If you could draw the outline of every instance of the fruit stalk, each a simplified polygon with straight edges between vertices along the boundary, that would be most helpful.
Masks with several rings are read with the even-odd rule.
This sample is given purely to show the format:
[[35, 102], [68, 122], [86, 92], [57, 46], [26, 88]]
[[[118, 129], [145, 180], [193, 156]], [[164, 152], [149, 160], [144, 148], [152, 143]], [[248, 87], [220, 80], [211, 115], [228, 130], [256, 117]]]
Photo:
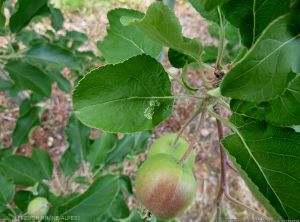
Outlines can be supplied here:
[[199, 123], [195, 131], [194, 136], [188, 148], [184, 154], [183, 156], [178, 163], [181, 167], [183, 165], [189, 156], [192, 152], [195, 145], [197, 141], [199, 132], [202, 127], [204, 123], [206, 112], [205, 105], [201, 110], [201, 115]]
[[187, 120], [181, 128], [177, 135], [177, 136], [173, 144], [173, 147], [176, 147], [178, 140], [183, 132], [190, 123], [201, 113], [201, 109], [202, 105], [201, 103], [200, 108], [198, 108], [194, 114]]

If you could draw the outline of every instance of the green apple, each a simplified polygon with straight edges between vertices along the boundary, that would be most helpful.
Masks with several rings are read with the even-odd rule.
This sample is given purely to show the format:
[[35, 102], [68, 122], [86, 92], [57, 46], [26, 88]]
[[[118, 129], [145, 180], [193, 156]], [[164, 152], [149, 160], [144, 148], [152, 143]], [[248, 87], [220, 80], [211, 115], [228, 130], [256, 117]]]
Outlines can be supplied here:
[[[154, 155], [159, 153], [163, 153], [171, 155], [176, 158], [178, 162], [182, 157], [189, 146], [189, 143], [185, 140], [183, 138], [179, 138], [175, 147], [173, 145], [175, 140], [177, 136], [177, 134], [168, 134], [162, 136], [153, 143], [148, 154], [148, 158]], [[188, 158], [186, 162], [186, 163], [189, 167], [193, 168], [195, 164], [195, 156], [192, 152]]]
[[43, 216], [47, 215], [47, 213], [49, 209], [50, 205], [47, 199], [42, 197], [36, 197], [35, 199], [31, 200], [27, 208], [27, 211], [30, 216], [42, 217]]
[[177, 217], [185, 211], [192, 202], [196, 193], [196, 182], [190, 167], [186, 165], [182, 166], [179, 165], [177, 159], [170, 155], [166, 154], [157, 154], [150, 157], [142, 164], [137, 173], [135, 185], [137, 199], [155, 216], [159, 219], [171, 219]]

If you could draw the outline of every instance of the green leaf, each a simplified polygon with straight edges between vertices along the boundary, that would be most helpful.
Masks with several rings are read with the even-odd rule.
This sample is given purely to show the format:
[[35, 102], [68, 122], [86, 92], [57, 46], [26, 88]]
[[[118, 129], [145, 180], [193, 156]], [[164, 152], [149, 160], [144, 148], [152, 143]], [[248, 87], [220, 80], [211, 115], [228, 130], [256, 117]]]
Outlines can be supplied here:
[[[69, 39], [72, 43], [72, 47], [70, 48], [74, 49], [77, 49], [83, 45], [84, 43], [88, 41], [88, 36], [84, 33], [76, 31], [69, 31], [68, 33], [67, 31], [66, 38]], [[84, 52], [79, 52], [82, 53]]]
[[149, 138], [151, 137], [152, 133], [151, 131], [142, 131], [144, 132], [139, 132], [131, 134], [129, 135], [132, 136], [134, 139], [134, 144], [132, 152], [135, 156], [136, 155], [140, 153], [144, 153], [146, 151], [148, 143]]
[[4, 14], [4, 0], [0, 0], [0, 36], [5, 34], [5, 30], [6, 18]]
[[130, 215], [130, 211], [125, 201], [123, 196], [119, 194], [112, 203], [112, 204], [109, 209], [109, 213], [112, 218], [118, 220], [128, 218]]
[[125, 136], [117, 143], [117, 144], [114, 149], [111, 150], [107, 155], [106, 161], [106, 165], [109, 165], [117, 163], [121, 163], [128, 154], [130, 154], [134, 146], [134, 137], [129, 134]]
[[7, 80], [0, 79], [0, 91], [3, 91], [8, 89], [12, 87], [13, 85], [13, 83], [11, 81]]
[[49, 43], [40, 42], [33, 45], [27, 50], [25, 54], [25, 58], [30, 62], [34, 64], [40, 64], [53, 68], [61, 68], [68, 67], [72, 69], [80, 69], [80, 68], [77, 61], [71, 51], [68, 50], [57, 45], [50, 43]]
[[59, 215], [64, 216], [79, 216], [81, 221], [93, 221], [102, 216], [108, 209], [115, 198], [119, 190], [118, 178], [112, 175], [107, 175], [96, 179], [93, 183], [84, 193], [79, 196], [72, 199], [64, 205], [59, 208]]
[[41, 182], [37, 184], [37, 195], [40, 196], [44, 197], [48, 199], [50, 202], [51, 198], [55, 195], [54, 194], [50, 192], [48, 185], [42, 182]]
[[127, 175], [121, 175], [119, 176], [120, 186], [122, 187], [120, 187], [123, 192], [125, 191], [127, 193], [131, 195], [133, 194], [132, 184], [129, 176]]
[[288, 12], [290, 5], [290, 0], [280, 1], [282, 0], [253, 0], [243, 1], [229, 0], [229, 2], [223, 5], [222, 9], [225, 15], [226, 19], [239, 29], [242, 37], [243, 44], [249, 48], [257, 39], [266, 27], [274, 20], [278, 17]]
[[143, 19], [139, 19], [127, 17], [122, 17], [121, 20], [122, 24], [134, 25], [137, 27], [151, 39], [156, 42], [164, 46], [171, 48], [184, 54], [186, 54], [194, 58], [195, 60], [200, 61], [200, 57], [202, 53], [202, 46], [197, 40], [185, 38], [182, 34], [182, 29], [177, 17], [176, 17], [174, 13], [168, 6], [161, 2], [156, 2], [150, 5], [144, 18]]
[[0, 148], [0, 161], [4, 158], [8, 156], [12, 155], [13, 149], [14, 148]]
[[212, 21], [219, 25], [220, 21], [220, 20], [218, 12], [216, 9], [211, 11], [206, 11], [205, 8], [205, 1], [199, 0], [188, 0], [191, 4], [197, 11], [201, 16], [210, 21]]
[[7, 108], [7, 107], [0, 105], [0, 112], [2, 112], [6, 110]]
[[218, 6], [223, 4], [227, 2], [229, 0], [202, 0], [203, 3], [201, 4], [204, 4], [204, 7], [206, 11], [210, 11], [214, 9]]
[[61, 11], [58, 9], [51, 6], [48, 6], [50, 11], [50, 15], [51, 23], [52, 27], [57, 31], [63, 28], [64, 18], [64, 17]]
[[77, 162], [76, 157], [73, 153], [69, 147], [64, 153], [61, 159], [60, 160], [60, 166], [65, 176], [69, 176], [71, 175], [78, 169], [79, 165], [78, 160]]
[[72, 89], [71, 85], [69, 80], [64, 77], [61, 73], [55, 70], [50, 70], [52, 71], [46, 71], [49, 77], [53, 79], [52, 80], [56, 82], [59, 88], [63, 91], [67, 93], [70, 93]]
[[14, 82], [18, 88], [23, 89], [29, 89], [33, 91], [38, 94], [48, 97], [50, 97], [51, 93], [51, 86], [52, 82], [50, 78], [43, 71], [37, 67], [30, 64], [22, 60], [10, 60], [5, 66], [5, 68]]
[[1, 175], [0, 176], [0, 188], [1, 186], [0, 193], [0, 204], [6, 204], [10, 203], [13, 197], [14, 193], [14, 186], [13, 181], [9, 180], [5, 177]]
[[16, 34], [16, 40], [21, 42], [25, 44], [26, 46], [30, 46], [33, 42], [38, 41], [44, 41], [43, 37], [34, 30], [28, 29], [24, 29], [17, 33]]
[[[28, 138], [30, 134], [34, 127], [38, 126], [40, 123], [40, 118], [41, 108], [37, 106], [31, 106], [33, 107], [29, 107], [27, 111], [22, 112], [17, 121], [15, 129], [14, 129], [12, 137], [14, 146], [18, 147], [19, 146], [28, 142]], [[26, 101], [26, 100], [22, 102], [23, 105]]]
[[187, 55], [181, 53], [177, 51], [170, 48], [168, 52], [168, 58], [172, 66], [176, 68], [181, 68], [190, 63], [195, 62], [195, 60], [191, 57]]
[[290, 15], [286, 15], [279, 18], [268, 27], [256, 43], [240, 61], [230, 70], [222, 81], [221, 90], [222, 95], [241, 100], [257, 103], [276, 99], [279, 96], [283, 94], [288, 90], [290, 82], [294, 79], [296, 75], [295, 73], [300, 73], [300, 47], [299, 32], [296, 36], [292, 33], [296, 32], [294, 24], [290, 19]]
[[84, 184], [89, 185], [89, 182], [87, 177], [81, 176], [79, 176], [75, 178], [74, 181], [75, 182], [79, 184]]
[[88, 161], [90, 162], [92, 170], [93, 169], [94, 169], [101, 164], [103, 164], [107, 156], [107, 153], [112, 149], [113, 149], [116, 144], [118, 140], [117, 135], [115, 134], [107, 133], [103, 133], [100, 137], [96, 139], [92, 145], [90, 146], [88, 154]]
[[46, 178], [50, 180], [52, 177], [53, 168], [53, 164], [51, 159], [48, 153], [45, 151], [38, 149], [34, 148], [33, 150], [32, 148], [32, 158], [39, 167], [43, 173], [46, 177]]
[[283, 219], [296, 219], [300, 217], [300, 171], [298, 170], [300, 167], [300, 134], [289, 128], [282, 128], [269, 125], [264, 122], [258, 122], [252, 119], [244, 118], [233, 114], [232, 120], [237, 126], [239, 131], [242, 136], [243, 140], [236, 134], [229, 136], [222, 141], [223, 145], [228, 151], [234, 160], [240, 167], [238, 167], [246, 179], [246, 181], [254, 192], [254, 195], [257, 196], [274, 217], [278, 219], [279, 217], [271, 206], [273, 206]]
[[151, 129], [165, 119], [171, 114], [173, 102], [171, 95], [171, 84], [167, 74], [160, 63], [149, 56], [145, 55], [139, 55], [128, 60], [120, 64], [103, 66], [95, 69], [81, 80], [77, 86], [73, 94], [73, 107], [78, 118], [86, 125], [96, 128], [100, 128], [106, 131], [115, 132], [133, 132]]
[[204, 53], [201, 58], [202, 62], [207, 63], [214, 63], [216, 60], [218, 53], [218, 48], [215, 46], [205, 46], [204, 49]]
[[108, 19], [110, 25], [107, 31], [108, 35], [106, 37], [103, 41], [97, 43], [97, 46], [108, 63], [119, 63], [124, 61], [134, 56], [141, 54], [147, 54], [155, 58], [158, 57], [162, 50], [162, 47], [148, 38], [145, 34], [136, 27], [132, 26], [126, 26], [122, 25], [120, 21], [121, 17], [126, 16], [131, 17], [137, 19], [141, 19], [145, 16], [141, 12], [128, 9], [119, 8], [111, 11], [108, 14]]
[[148, 140], [151, 135], [152, 134], [148, 131], [143, 131], [145, 132], [141, 132], [129, 134], [125, 135], [121, 140], [119, 140], [115, 147], [107, 154], [106, 163], [106, 165], [109, 165], [122, 162], [124, 159], [128, 154], [132, 154], [136, 155], [140, 153], [145, 151], [147, 147]]
[[298, 74], [289, 84], [285, 92], [274, 100], [269, 101], [258, 104], [236, 100], [231, 100], [231, 110], [236, 113], [257, 119], [266, 121], [271, 123], [275, 125], [287, 126], [300, 124], [300, 75]]
[[23, 212], [27, 211], [27, 207], [29, 203], [34, 197], [33, 193], [30, 191], [22, 190], [20, 190], [16, 192], [14, 198], [14, 202], [19, 209]]
[[16, 12], [11, 16], [9, 24], [10, 26], [10, 30], [14, 33], [18, 32], [28, 24], [34, 16], [38, 15], [40, 10], [41, 9], [47, 5], [47, 0], [38, 0], [40, 1], [32, 0], [18, 0], [18, 6], [19, 6]]
[[69, 120], [68, 124], [65, 129], [65, 134], [66, 132], [68, 143], [69, 141], [69, 146], [78, 161], [81, 161], [86, 160], [88, 145], [89, 143], [90, 129], [81, 123], [73, 113], [69, 118]]
[[0, 171], [6, 175], [7, 177], [12, 179], [16, 185], [25, 186], [32, 186], [37, 182], [47, 178], [47, 175], [44, 174], [39, 167], [39, 165], [31, 158], [23, 156], [17, 155], [13, 155], [15, 156], [9, 156], [3, 159], [0, 163]]

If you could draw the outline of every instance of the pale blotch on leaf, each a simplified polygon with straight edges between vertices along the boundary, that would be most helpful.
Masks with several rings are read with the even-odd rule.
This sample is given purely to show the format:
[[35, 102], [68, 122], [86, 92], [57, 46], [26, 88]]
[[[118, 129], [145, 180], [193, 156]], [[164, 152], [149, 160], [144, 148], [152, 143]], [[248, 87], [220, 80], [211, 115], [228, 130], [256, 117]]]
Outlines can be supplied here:
[[159, 107], [160, 106], [160, 102], [157, 100], [150, 100], [149, 105], [145, 110], [144, 113], [145, 118], [150, 119], [152, 119], [155, 111], [155, 107]]

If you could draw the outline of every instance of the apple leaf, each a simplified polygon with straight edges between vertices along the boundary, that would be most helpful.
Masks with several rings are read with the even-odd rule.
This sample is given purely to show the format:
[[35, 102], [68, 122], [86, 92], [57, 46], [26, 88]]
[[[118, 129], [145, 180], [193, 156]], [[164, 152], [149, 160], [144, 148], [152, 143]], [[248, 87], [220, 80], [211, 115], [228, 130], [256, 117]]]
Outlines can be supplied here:
[[172, 66], [176, 68], [182, 68], [186, 65], [195, 62], [195, 60], [191, 57], [187, 55], [181, 53], [177, 51], [170, 48], [168, 51], [168, 58]]
[[226, 19], [240, 30], [241, 35], [243, 44], [248, 47], [254, 44], [254, 43], [266, 27], [275, 19], [289, 11], [290, 0], [284, 0], [286, 1], [278, 0], [252, 0], [242, 1], [230, 0], [229, 2], [223, 5], [222, 10], [225, 15]]
[[122, 17], [121, 20], [122, 24], [134, 25], [137, 27], [151, 39], [156, 42], [164, 46], [166, 46], [180, 52], [190, 56], [194, 58], [195, 60], [200, 61], [200, 57], [202, 53], [202, 46], [199, 42], [194, 39], [190, 39], [186, 38], [182, 35], [182, 29], [177, 17], [176, 17], [174, 13], [168, 6], [161, 2], [156, 2], [151, 4], [148, 9], [144, 18], [140, 19], [129, 17]]
[[12, 137], [14, 146], [18, 147], [19, 146], [28, 142], [28, 137], [33, 129], [35, 127], [39, 125], [40, 123], [40, 115], [42, 110], [41, 107], [35, 106], [30, 104], [27, 99], [21, 103], [20, 108], [20, 115], [17, 121], [16, 126], [13, 132]]
[[107, 133], [103, 133], [100, 137], [96, 139], [90, 147], [88, 151], [88, 159], [91, 164], [91, 168], [93, 169], [99, 165], [104, 163], [105, 160], [109, 151], [114, 148], [118, 140], [117, 135], [115, 134]]
[[106, 166], [117, 163], [121, 163], [129, 154], [136, 155], [146, 150], [149, 137], [151, 136], [151, 132], [147, 131], [143, 131], [145, 132], [139, 132], [130, 134], [126, 134], [122, 139], [117, 142], [116, 146], [107, 153], [107, 156], [105, 160], [105, 164]]
[[124, 26], [120, 21], [121, 17], [126, 16], [138, 19], [142, 19], [144, 16], [144, 14], [138, 11], [127, 9], [120, 8], [111, 11], [107, 14], [110, 25], [107, 31], [108, 33], [107, 37], [102, 41], [97, 43], [97, 46], [108, 63], [119, 63], [124, 61], [134, 56], [141, 54], [147, 54], [155, 58], [158, 57], [162, 50], [162, 47], [148, 38], [147, 36], [136, 27], [132, 26]]
[[32, 158], [39, 167], [43, 172], [43, 173], [46, 177], [46, 178], [50, 180], [52, 177], [53, 167], [53, 163], [48, 153], [49, 152], [44, 151], [40, 149], [35, 148], [33, 149], [32, 150]]
[[4, 0], [0, 0], [0, 36], [5, 34], [5, 28], [6, 18], [4, 14]]
[[90, 187], [82, 194], [72, 199], [63, 205], [59, 207], [58, 211], [59, 215], [64, 216], [79, 216], [81, 221], [96, 221], [96, 219], [101, 217], [108, 209], [115, 198], [119, 190], [119, 182], [117, 177], [112, 175], [105, 175], [94, 180]]
[[12, 199], [14, 195], [14, 186], [13, 181], [12, 181], [1, 175], [0, 176], [0, 188], [1, 186], [0, 195], [0, 203], [3, 204], [9, 204]]
[[173, 100], [171, 93], [171, 84], [167, 74], [160, 63], [151, 57], [146, 55], [139, 55], [119, 64], [103, 66], [93, 70], [80, 81], [73, 93], [73, 107], [78, 118], [85, 124], [91, 127], [98, 128], [111, 132], [133, 132], [151, 129], [169, 116], [172, 110]]
[[2, 173], [13, 180], [16, 185], [25, 186], [33, 186], [34, 184], [47, 178], [47, 175], [44, 174], [40, 168], [40, 166], [31, 158], [23, 156], [17, 155], [12, 155], [14, 156], [9, 156], [3, 159], [0, 163], [0, 169], [1, 173]]
[[51, 71], [46, 70], [45, 71], [52, 80], [56, 82], [60, 90], [61, 90], [67, 93], [70, 93], [72, 89], [72, 87], [69, 80], [64, 77], [59, 71], [55, 70], [49, 70]]
[[90, 129], [84, 125], [79, 121], [75, 115], [70, 115], [68, 124], [65, 129], [65, 132], [67, 136], [70, 148], [73, 153], [76, 157], [77, 160], [80, 161], [86, 160], [87, 154], [88, 145], [89, 143]]
[[38, 0], [40, 1], [32, 0], [18, 0], [18, 8], [16, 12], [12, 15], [9, 22], [10, 28], [10, 30], [14, 33], [18, 32], [26, 26], [31, 20], [34, 16], [38, 15], [40, 11], [43, 7], [47, 6], [47, 0]]
[[297, 29], [297, 27], [291, 18], [290, 14], [288, 14], [279, 18], [271, 24], [268, 27], [254, 45], [242, 59], [230, 70], [222, 81], [221, 90], [222, 95], [241, 100], [257, 103], [276, 99], [287, 91], [292, 80], [296, 77], [296, 73], [300, 73], [300, 34]]
[[257, 104], [249, 102], [245, 102], [240, 100], [231, 100], [231, 110], [236, 113], [257, 119], [266, 121], [275, 125], [287, 126], [300, 124], [300, 75], [298, 74], [289, 84], [285, 92], [281, 95], [275, 99], [270, 101], [264, 102]]
[[67, 148], [67, 149], [64, 153], [60, 160], [60, 166], [65, 176], [69, 176], [73, 174], [78, 168], [79, 167], [79, 163], [76, 159], [76, 157], [73, 153], [70, 148]]
[[41, 95], [48, 97], [50, 97], [51, 93], [51, 88], [52, 80], [48, 77], [46, 73], [37, 67], [30, 64], [22, 60], [10, 60], [5, 66], [5, 68], [14, 82], [17, 86], [18, 88], [23, 89], [29, 89]]
[[119, 194], [112, 203], [108, 211], [110, 216], [115, 220], [119, 220], [129, 218], [130, 214], [130, 210], [127, 205], [126, 201], [124, 199], [123, 195]]
[[25, 53], [25, 57], [30, 63], [35, 64], [44, 65], [50, 67], [61, 68], [68, 67], [72, 69], [80, 69], [78, 62], [71, 51], [68, 50], [57, 45], [50, 43], [45, 43], [41, 42], [43, 43], [37, 43], [32, 45]]
[[283, 128], [271, 126], [264, 122], [259, 122], [249, 118], [245, 118], [237, 115], [233, 115], [232, 120], [237, 127], [241, 136], [234, 134], [225, 138], [222, 143], [238, 166], [238, 168], [247, 179], [244, 181], [249, 182], [250, 180], [253, 188], [253, 183], [257, 186], [258, 190], [254, 193], [261, 201], [274, 217], [278, 218], [269, 205], [270, 203], [284, 219], [296, 219], [300, 217], [300, 171], [298, 170], [300, 167], [300, 133], [296, 133], [292, 128]]
[[210, 11], [214, 9], [218, 6], [223, 4], [227, 2], [229, 0], [202, 0], [203, 3], [201, 3], [205, 5], [204, 6], [205, 10]]
[[219, 24], [220, 20], [218, 12], [216, 9], [210, 11], [206, 11], [205, 7], [205, 3], [204, 1], [196, 0], [188, 0], [191, 4], [197, 11], [201, 16], [210, 21], [212, 21], [216, 23], [217, 24]]

